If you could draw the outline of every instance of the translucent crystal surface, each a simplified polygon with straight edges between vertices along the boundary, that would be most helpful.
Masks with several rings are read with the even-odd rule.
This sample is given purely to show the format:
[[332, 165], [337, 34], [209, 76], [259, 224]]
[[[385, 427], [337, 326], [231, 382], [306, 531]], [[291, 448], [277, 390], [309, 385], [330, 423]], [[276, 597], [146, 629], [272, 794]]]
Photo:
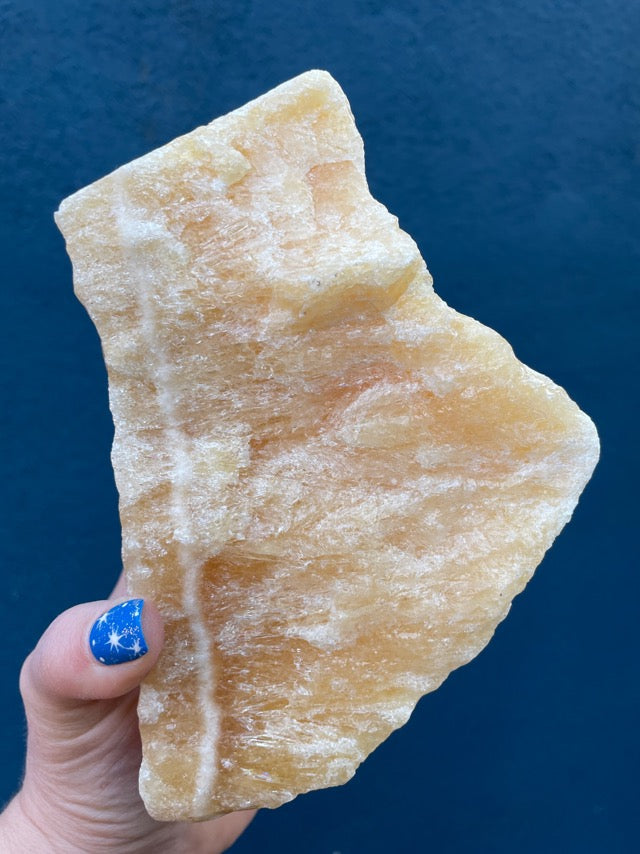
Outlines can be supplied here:
[[312, 70], [243, 107], [135, 161], [65, 200], [56, 216], [73, 261], [75, 288], [102, 336], [115, 429], [113, 462], [120, 499], [124, 564], [131, 593], [156, 600], [166, 619], [166, 646], [157, 666], [142, 687], [139, 711], [144, 753], [140, 784], [148, 811], [160, 819], [197, 819], [240, 808], [280, 805], [302, 791], [342, 783], [387, 735], [406, 721], [418, 699], [482, 649], [571, 513], [598, 457], [598, 439], [593, 425], [559, 386], [521, 364], [501, 336], [451, 309], [437, 297], [415, 243], [367, 190], [362, 145], [344, 94], [328, 73]]

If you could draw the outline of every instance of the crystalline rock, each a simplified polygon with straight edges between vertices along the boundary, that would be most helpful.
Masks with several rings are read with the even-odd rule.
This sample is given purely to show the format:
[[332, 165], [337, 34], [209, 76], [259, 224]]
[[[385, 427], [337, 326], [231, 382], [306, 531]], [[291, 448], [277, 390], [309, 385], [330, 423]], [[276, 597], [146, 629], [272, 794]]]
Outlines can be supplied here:
[[155, 600], [166, 620], [166, 646], [140, 693], [139, 714], [143, 745], [140, 790], [150, 814], [160, 819], [201, 819], [237, 809], [282, 804], [305, 790], [345, 783], [365, 757], [410, 715], [418, 699], [482, 649], [570, 516], [598, 458], [598, 438], [592, 422], [554, 382], [522, 365], [500, 335], [449, 308], [436, 294], [416, 244], [367, 190], [362, 143], [343, 92], [327, 72], [309, 71], [242, 107], [118, 169], [65, 200], [56, 215], [73, 262], [75, 290], [97, 326], [103, 345], [115, 431], [112, 457], [120, 500], [124, 565], [130, 593]]

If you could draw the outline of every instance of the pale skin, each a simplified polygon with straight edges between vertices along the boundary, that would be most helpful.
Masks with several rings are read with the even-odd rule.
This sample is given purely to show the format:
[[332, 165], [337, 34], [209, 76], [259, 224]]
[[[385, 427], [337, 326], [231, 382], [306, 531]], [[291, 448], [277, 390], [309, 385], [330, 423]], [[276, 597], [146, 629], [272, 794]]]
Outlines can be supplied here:
[[254, 811], [237, 812], [206, 822], [192, 824], [154, 821], [147, 813], [138, 792], [138, 777], [141, 755], [136, 709], [138, 685], [157, 659], [163, 643], [162, 618], [152, 603], [146, 600], [143, 612], [143, 626], [149, 652], [136, 660], [111, 666], [100, 664], [90, 653], [88, 638], [92, 623], [116, 602], [128, 598], [122, 577], [108, 600], [82, 604], [65, 611], [49, 626], [21, 669], [20, 686], [28, 723], [27, 753], [23, 786], [0, 816], [0, 851], [10, 854], [82, 854], [162, 852], [166, 854], [218, 854], [231, 846], [253, 818]]

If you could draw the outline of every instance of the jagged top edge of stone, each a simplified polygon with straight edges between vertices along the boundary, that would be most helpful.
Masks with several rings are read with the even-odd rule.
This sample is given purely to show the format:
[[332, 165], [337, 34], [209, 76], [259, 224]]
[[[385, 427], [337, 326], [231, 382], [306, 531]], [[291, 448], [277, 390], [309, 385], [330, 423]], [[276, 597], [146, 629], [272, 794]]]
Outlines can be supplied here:
[[327, 101], [333, 100], [351, 113], [350, 105], [341, 87], [328, 71], [317, 69], [312, 69], [291, 78], [235, 109], [214, 119], [206, 125], [200, 125], [162, 145], [122, 165], [63, 199], [53, 217], [62, 232], [64, 215], [100, 188], [115, 175], [123, 170], [135, 169], [137, 164], [149, 157], [167, 154], [186, 137], [203, 129], [222, 125], [231, 121], [247, 119], [253, 114], [266, 118], [274, 108], [281, 109], [283, 105], [294, 103], [307, 93], [314, 91], [324, 96]]

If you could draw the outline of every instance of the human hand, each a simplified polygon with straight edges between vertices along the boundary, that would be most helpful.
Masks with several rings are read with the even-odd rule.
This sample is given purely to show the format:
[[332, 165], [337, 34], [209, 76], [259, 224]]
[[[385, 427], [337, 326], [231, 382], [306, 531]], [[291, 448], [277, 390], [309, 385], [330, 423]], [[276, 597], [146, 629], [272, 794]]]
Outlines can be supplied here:
[[0, 818], [0, 850], [6, 854], [83, 854], [160, 852], [164, 854], [216, 854], [229, 848], [251, 820], [255, 812], [239, 812], [198, 824], [156, 822], [147, 813], [138, 792], [138, 770], [142, 759], [136, 708], [139, 684], [156, 662], [163, 643], [162, 618], [152, 602], [128, 599], [121, 579], [109, 599], [75, 606], [54, 620], [22, 667], [20, 684], [28, 725], [26, 768], [22, 787]]

